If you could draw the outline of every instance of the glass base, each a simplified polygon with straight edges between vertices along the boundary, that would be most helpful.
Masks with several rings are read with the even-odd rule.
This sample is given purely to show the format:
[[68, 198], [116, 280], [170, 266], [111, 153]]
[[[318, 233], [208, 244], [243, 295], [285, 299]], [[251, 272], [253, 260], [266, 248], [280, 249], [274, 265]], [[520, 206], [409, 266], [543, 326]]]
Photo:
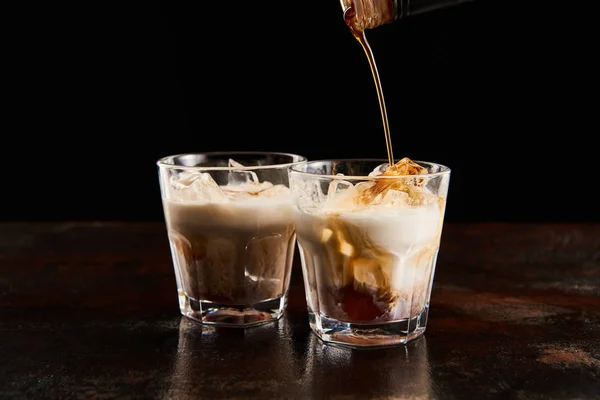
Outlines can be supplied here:
[[180, 291], [179, 296], [179, 302], [181, 314], [186, 317], [206, 325], [225, 327], [239, 327], [243, 328], [260, 325], [276, 321], [281, 318], [285, 309], [287, 302], [287, 296], [266, 300], [255, 304], [247, 305], [241, 305], [221, 304], [213, 302], [192, 299]]
[[331, 344], [360, 349], [365, 348], [379, 348], [403, 345], [423, 335], [425, 331], [427, 322], [429, 308], [427, 305], [415, 318], [377, 324], [361, 324], [342, 322], [309, 311], [309, 324], [314, 333], [324, 342]]

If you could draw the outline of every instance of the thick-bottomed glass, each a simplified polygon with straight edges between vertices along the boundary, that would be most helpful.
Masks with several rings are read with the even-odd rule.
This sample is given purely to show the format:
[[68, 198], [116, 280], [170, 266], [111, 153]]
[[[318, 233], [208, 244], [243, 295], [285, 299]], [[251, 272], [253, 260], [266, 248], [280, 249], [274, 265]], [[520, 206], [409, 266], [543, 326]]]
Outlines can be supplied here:
[[296, 238], [292, 204], [288, 182], [288, 167], [306, 160], [304, 156], [283, 153], [236, 152], [211, 152], [213, 153], [172, 155], [158, 160], [159, 178], [164, 214], [176, 279], [181, 314], [204, 324], [245, 327], [260, 324], [279, 319], [285, 310]]
[[422, 335], [426, 328], [431, 293], [441, 236], [451, 169], [441, 164], [407, 160], [405, 167], [412, 170], [413, 175], [383, 173], [389, 165], [383, 160], [335, 160], [313, 161], [290, 167], [290, 183], [295, 205], [297, 239], [301, 259], [311, 329], [324, 341], [355, 347], [380, 347], [406, 343]]

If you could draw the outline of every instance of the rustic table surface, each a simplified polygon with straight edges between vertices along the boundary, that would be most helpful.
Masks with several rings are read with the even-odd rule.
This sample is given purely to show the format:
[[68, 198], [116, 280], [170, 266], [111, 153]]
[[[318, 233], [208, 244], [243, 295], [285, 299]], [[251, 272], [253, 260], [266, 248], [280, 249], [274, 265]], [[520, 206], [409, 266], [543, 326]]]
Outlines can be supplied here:
[[202, 326], [179, 315], [175, 283], [164, 224], [156, 222], [74, 222], [0, 223], [0, 399], [193, 399], [553, 399], [600, 399], [600, 224], [446, 223], [431, 301], [430, 317], [426, 334], [408, 345], [389, 349], [355, 350], [323, 345], [309, 329], [300, 266], [294, 267], [287, 312], [279, 322], [248, 329], [216, 329]]

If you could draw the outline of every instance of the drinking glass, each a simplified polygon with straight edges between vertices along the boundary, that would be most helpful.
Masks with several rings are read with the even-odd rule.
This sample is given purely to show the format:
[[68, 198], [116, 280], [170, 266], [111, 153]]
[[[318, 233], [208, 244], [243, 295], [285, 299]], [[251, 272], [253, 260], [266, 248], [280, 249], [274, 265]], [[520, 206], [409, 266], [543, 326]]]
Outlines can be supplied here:
[[246, 327], [278, 320], [285, 310], [296, 239], [292, 202], [288, 182], [288, 167], [306, 161], [305, 157], [295, 154], [271, 152], [211, 152], [170, 155], [157, 161], [163, 209], [177, 286], [181, 315], [205, 324], [236, 327]]
[[315, 160], [289, 167], [290, 187], [293, 195], [296, 230], [311, 329], [325, 342], [357, 347], [378, 347], [404, 344], [422, 335], [426, 329], [432, 288], [442, 230], [451, 169], [433, 162], [409, 160], [412, 168], [419, 171], [418, 175], [384, 173], [388, 166], [386, 160], [356, 159], [339, 160]]

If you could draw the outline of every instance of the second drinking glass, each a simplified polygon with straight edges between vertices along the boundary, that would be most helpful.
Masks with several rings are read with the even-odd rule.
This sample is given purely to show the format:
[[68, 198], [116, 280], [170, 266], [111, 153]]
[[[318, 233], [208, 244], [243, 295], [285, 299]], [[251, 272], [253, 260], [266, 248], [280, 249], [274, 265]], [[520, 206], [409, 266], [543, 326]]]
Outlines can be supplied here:
[[164, 213], [176, 280], [181, 313], [188, 318], [210, 325], [247, 327], [279, 319], [283, 314], [286, 304], [296, 238], [291, 197], [288, 185], [288, 167], [307, 160], [303, 156], [285, 153], [245, 152], [214, 152], [173, 155], [158, 160], [160, 186]]

